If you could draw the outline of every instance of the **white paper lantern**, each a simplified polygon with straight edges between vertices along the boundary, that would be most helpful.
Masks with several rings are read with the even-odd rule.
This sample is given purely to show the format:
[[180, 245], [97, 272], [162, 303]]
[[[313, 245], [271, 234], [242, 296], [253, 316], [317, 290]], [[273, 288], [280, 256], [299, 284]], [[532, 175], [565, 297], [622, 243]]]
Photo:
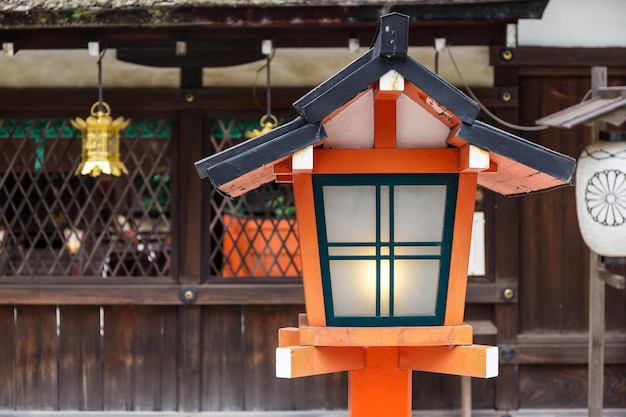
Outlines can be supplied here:
[[582, 153], [578, 161], [576, 176], [576, 201], [579, 226], [583, 239], [589, 248], [600, 255], [608, 257], [626, 257], [626, 133], [602, 133], [599, 141], [590, 144]]

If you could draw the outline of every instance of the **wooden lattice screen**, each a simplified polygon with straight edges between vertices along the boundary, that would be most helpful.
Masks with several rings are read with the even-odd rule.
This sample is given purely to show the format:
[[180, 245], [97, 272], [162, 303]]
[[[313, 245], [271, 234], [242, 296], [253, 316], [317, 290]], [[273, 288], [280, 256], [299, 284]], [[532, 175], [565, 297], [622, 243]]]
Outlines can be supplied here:
[[[301, 275], [301, 265], [292, 189], [290, 184], [279, 184], [271, 183], [233, 200], [221, 196], [213, 188], [211, 198], [210, 240], [215, 243], [211, 247], [209, 268], [211, 276], [239, 277], [296, 277]], [[246, 140], [246, 133], [258, 127], [257, 122], [246, 119], [213, 119], [210, 131], [210, 145], [217, 152]]]
[[[30, 120], [0, 119], [0, 228], [5, 232], [0, 247], [0, 277], [129, 277], [133, 276], [154, 277], [170, 275], [171, 156], [171, 120], [134, 120], [123, 133], [121, 143], [122, 159], [131, 173], [120, 177], [102, 176], [97, 178], [73, 175], [81, 156], [80, 133], [71, 127], [68, 120]], [[70, 242], [79, 243], [79, 248], [73, 254]]]
[[[135, 120], [121, 135], [121, 155], [131, 174], [118, 177], [104, 176], [97, 178], [73, 175], [80, 159], [80, 133], [65, 120], [45, 119], [33, 120], [0, 119], [0, 228], [4, 233], [0, 248], [0, 277], [66, 277], [71, 276], [91, 278], [124, 277], [156, 277], [171, 276], [171, 157], [172, 123], [168, 120]], [[229, 200], [211, 189], [209, 238], [212, 242], [208, 261], [209, 277], [298, 277], [302, 273], [292, 192], [290, 184], [269, 184], [238, 199]], [[245, 140], [247, 132], [258, 126], [257, 121], [246, 119], [212, 119], [209, 137], [211, 147], [217, 152]], [[79, 242], [77, 253], [72, 253], [70, 242]]]

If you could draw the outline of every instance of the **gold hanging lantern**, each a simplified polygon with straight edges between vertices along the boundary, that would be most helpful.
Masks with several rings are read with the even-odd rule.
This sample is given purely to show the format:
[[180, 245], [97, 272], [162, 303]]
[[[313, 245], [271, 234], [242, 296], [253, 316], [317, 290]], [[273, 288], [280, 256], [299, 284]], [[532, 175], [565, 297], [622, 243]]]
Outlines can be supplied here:
[[94, 177], [104, 174], [119, 176], [123, 173], [128, 174], [128, 170], [120, 158], [119, 145], [120, 131], [129, 125], [130, 119], [124, 120], [123, 116], [112, 120], [110, 106], [105, 102], [97, 102], [91, 107], [90, 116], [85, 120], [79, 117], [70, 121], [72, 125], [82, 131], [82, 159], [74, 175], [90, 175]]
[[262, 135], [270, 131], [278, 125], [278, 118], [271, 113], [271, 92], [270, 69], [270, 64], [273, 57], [273, 50], [271, 42], [267, 40], [263, 42], [262, 51], [266, 56], [266, 63], [259, 71], [266, 67], [266, 114], [259, 121], [261, 129], [256, 129], [248, 130], [244, 135], [249, 139]]
[[97, 177], [103, 174], [119, 176], [123, 173], [128, 175], [128, 170], [120, 158], [119, 144], [120, 138], [120, 131], [126, 128], [130, 123], [130, 119], [124, 120], [123, 116], [113, 120], [111, 116], [111, 107], [102, 99], [102, 59], [106, 51], [104, 48], [100, 53], [97, 63], [98, 71], [98, 101], [92, 105], [89, 115], [86, 120], [78, 117], [70, 121], [73, 126], [82, 131], [82, 151], [81, 160], [74, 175], [89, 175]]
[[259, 136], [268, 132], [278, 125], [278, 121], [276, 117], [272, 114], [268, 115], [266, 113], [260, 120], [261, 129], [256, 129], [256, 128], [246, 132], [246, 138], [253, 138]]

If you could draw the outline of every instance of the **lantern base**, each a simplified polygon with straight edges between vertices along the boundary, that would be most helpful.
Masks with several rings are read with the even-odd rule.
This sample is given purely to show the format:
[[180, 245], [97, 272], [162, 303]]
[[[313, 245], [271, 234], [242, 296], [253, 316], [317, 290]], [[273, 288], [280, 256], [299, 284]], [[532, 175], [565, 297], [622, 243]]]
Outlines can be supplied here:
[[89, 175], [93, 177], [97, 177], [103, 174], [108, 175], [119, 176], [123, 173], [128, 175], [128, 171], [125, 165], [120, 161], [113, 162], [105, 161], [91, 161], [81, 161], [75, 172], [75, 175]]
[[405, 326], [383, 327], [347, 327], [325, 326], [308, 326], [306, 314], [299, 314], [299, 328], [285, 328], [279, 330], [279, 341], [286, 341], [278, 343], [283, 346], [293, 344], [311, 346], [333, 346], [340, 347], [363, 346], [381, 347], [392, 346], [442, 346], [471, 345], [473, 338], [473, 329], [469, 324], [434, 326]]

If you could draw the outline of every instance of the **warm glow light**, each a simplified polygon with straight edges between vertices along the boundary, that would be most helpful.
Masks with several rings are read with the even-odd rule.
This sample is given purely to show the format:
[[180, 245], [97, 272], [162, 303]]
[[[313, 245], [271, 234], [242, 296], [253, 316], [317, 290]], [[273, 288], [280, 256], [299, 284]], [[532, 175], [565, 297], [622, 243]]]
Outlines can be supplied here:
[[382, 317], [401, 316], [422, 316], [435, 314], [439, 277], [439, 260], [393, 260], [393, 294], [391, 288], [391, 261], [387, 259], [380, 260], [379, 278], [378, 315], [376, 310], [377, 290], [377, 268], [375, 260], [365, 260], [331, 261], [332, 289], [334, 304], [334, 311], [336, 316], [378, 316]]
[[389, 267], [390, 263], [389, 260], [381, 260], [380, 264], [380, 316], [389, 316], [391, 312], [390, 311], [390, 274]]
[[[445, 213], [451, 219], [448, 203], [451, 188], [445, 181], [452, 177], [414, 177], [409, 181], [394, 183], [400, 177], [354, 177], [358, 183], [350, 185], [342, 184], [343, 177], [328, 176], [328, 182], [320, 186], [325, 224], [323, 231], [323, 256], [327, 261], [327, 295], [332, 301], [330, 313], [340, 320], [355, 318], [371, 319], [369, 324], [384, 323], [378, 319], [391, 320], [413, 318], [432, 324], [440, 322], [445, 304], [445, 284], [440, 281], [446, 278], [451, 236]], [[340, 182], [333, 184], [334, 177]]]
[[80, 229], [74, 229], [64, 228], [64, 234], [66, 241], [66, 245], [71, 255], [73, 256], [79, 251], [83, 237], [84, 231]]
[[376, 316], [376, 261], [372, 260], [348, 260], [346, 261], [330, 261], [330, 267], [332, 279], [332, 290], [334, 305], [334, 312], [336, 316]]
[[6, 229], [2, 227], [0, 227], [0, 253], [1, 255], [3, 253], [3, 249], [2, 245], [5, 237], [6, 235]]

